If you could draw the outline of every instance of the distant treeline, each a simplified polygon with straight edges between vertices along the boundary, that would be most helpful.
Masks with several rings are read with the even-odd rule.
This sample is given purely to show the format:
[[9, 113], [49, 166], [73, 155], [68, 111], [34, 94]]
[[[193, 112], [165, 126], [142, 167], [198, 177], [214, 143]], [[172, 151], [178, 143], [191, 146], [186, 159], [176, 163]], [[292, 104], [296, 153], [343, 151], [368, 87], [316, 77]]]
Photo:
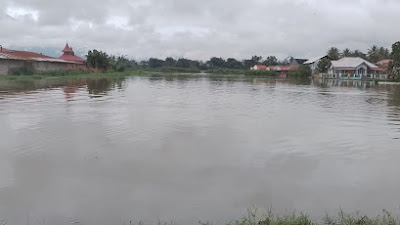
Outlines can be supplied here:
[[268, 56], [264, 61], [262, 56], [254, 56], [249, 59], [239, 60], [232, 58], [224, 59], [220, 57], [211, 57], [208, 61], [185, 59], [187, 58], [180, 58], [176, 59], [169, 57], [165, 59], [151, 58], [147, 60], [135, 61], [137, 60], [128, 60], [128, 56], [117, 56], [109, 55], [105, 52], [94, 50], [90, 50], [87, 55], [87, 63], [89, 67], [98, 70], [106, 71], [112, 69], [112, 70], [121, 71], [131, 68], [156, 69], [167, 72], [169, 71], [174, 72], [180, 67], [182, 72], [191, 72], [211, 70], [219, 70], [223, 69], [236, 70], [248, 70], [255, 65], [262, 64], [267, 66], [274, 65], [288, 65], [292, 59], [291, 57], [279, 62], [275, 56]]
[[242, 60], [238, 60], [234, 58], [230, 58], [226, 59], [219, 57], [213, 57], [206, 61], [198, 60], [193, 60], [184, 58], [180, 58], [176, 59], [169, 57], [165, 59], [151, 58], [148, 60], [137, 61], [133, 60], [129, 61], [129, 67], [135, 67], [155, 69], [168, 68], [188, 68], [200, 70], [200, 71], [228, 69], [229, 70], [249, 70], [252, 66], [260, 64], [267, 65], [277, 65], [281, 64], [286, 65], [290, 63], [290, 58], [279, 62], [275, 56], [268, 56], [264, 61], [262, 56], [254, 56], [249, 59]]
[[[239, 60], [234, 58], [229, 58], [225, 59], [220, 57], [212, 57], [208, 60], [204, 61], [200, 60], [195, 60], [183, 58], [176, 58], [168, 57], [164, 59], [154, 58], [139, 61], [133, 60], [129, 60], [127, 56], [120, 55], [120, 56], [109, 55], [105, 52], [96, 50], [88, 51], [87, 58], [87, 63], [88, 67], [96, 71], [117, 71], [121, 72], [127, 69], [146, 69], [155, 70], [163, 72], [173, 72], [194, 73], [202, 71], [216, 73], [247, 74], [260, 75], [262, 72], [249, 72], [250, 68], [256, 65], [264, 65], [268, 66], [275, 65], [288, 65], [293, 59], [293, 57], [289, 57], [284, 60], [280, 61], [274, 56], [268, 56], [265, 58], [256, 55], [251, 57], [250, 59]], [[345, 57], [360, 57], [375, 63], [384, 59], [393, 59], [394, 68], [400, 71], [396, 66], [400, 63], [400, 59], [395, 58], [398, 56], [397, 49], [398, 41], [392, 47], [392, 52], [388, 49], [383, 47], [379, 47], [375, 45], [368, 49], [368, 53], [364, 53], [358, 50], [351, 50], [347, 48], [342, 51], [335, 47], [330, 48], [327, 53], [330, 59], [335, 60]], [[274, 72], [269, 71], [264, 73], [271, 76]], [[325, 65], [329, 65], [328, 61]], [[300, 68], [303, 70], [306, 68]]]
[[380, 47], [373, 45], [373, 46], [369, 48], [367, 53], [363, 53], [362, 51], [358, 50], [354, 50], [354, 51], [347, 48], [341, 51], [337, 48], [333, 47], [328, 50], [327, 54], [332, 60], [336, 60], [345, 57], [359, 57], [367, 60], [374, 63], [378, 62], [378, 61], [391, 58], [391, 52], [388, 48]]

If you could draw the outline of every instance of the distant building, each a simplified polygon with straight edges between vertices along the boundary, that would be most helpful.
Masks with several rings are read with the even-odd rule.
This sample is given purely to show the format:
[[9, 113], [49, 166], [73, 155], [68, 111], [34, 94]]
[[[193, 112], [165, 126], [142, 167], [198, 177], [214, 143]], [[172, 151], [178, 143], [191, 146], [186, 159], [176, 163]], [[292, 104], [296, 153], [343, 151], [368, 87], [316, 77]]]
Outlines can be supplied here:
[[86, 66], [84, 60], [74, 55], [73, 51], [68, 51], [68, 48], [63, 50], [67, 50], [64, 55], [59, 58], [55, 58], [41, 54], [32, 52], [25, 51], [21, 51], [6, 49], [0, 46], [0, 75], [5, 75], [12, 74], [17, 71], [27, 67], [31, 67], [34, 71], [41, 72], [57, 71], [74, 70], [86, 70]]
[[390, 59], [385, 59], [383, 60], [382, 60], [376, 63], [378, 66], [386, 70], [386, 72], [389, 66], [389, 64], [393, 61]]
[[250, 68], [252, 70], [267, 70], [267, 66], [263, 65], [256, 65]]
[[319, 72], [318, 69], [318, 65], [320, 61], [324, 59], [328, 59], [330, 60], [332, 59], [328, 56], [326, 55], [324, 56], [316, 57], [308, 60], [302, 64], [307, 65], [311, 68], [312, 74], [315, 74]]
[[362, 79], [387, 79], [387, 74], [383, 69], [372, 63], [368, 61], [358, 57], [346, 57], [339, 60], [331, 61], [331, 65], [328, 71], [328, 77], [330, 78], [351, 79], [355, 80]]
[[290, 63], [290, 65], [302, 65], [309, 59], [297, 59], [293, 58]]
[[277, 72], [280, 77], [286, 77], [289, 71], [297, 70], [298, 69], [300, 65], [277, 65], [279, 66], [275, 66], [274, 70]]

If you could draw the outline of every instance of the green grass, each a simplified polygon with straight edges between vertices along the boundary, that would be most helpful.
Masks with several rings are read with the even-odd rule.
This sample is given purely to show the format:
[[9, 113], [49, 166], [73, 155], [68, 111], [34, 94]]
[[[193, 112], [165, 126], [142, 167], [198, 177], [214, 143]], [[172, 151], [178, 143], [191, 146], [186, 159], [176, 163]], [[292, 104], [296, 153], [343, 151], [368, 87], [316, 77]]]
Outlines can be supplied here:
[[215, 69], [211, 70], [207, 70], [205, 71], [206, 73], [215, 74], [235, 75], [239, 75], [256, 76], [276, 76], [276, 72], [275, 71], [257, 70], [252, 70], [234, 69]]
[[238, 69], [209, 69], [211, 70], [207, 70], [204, 72], [211, 74], [216, 74], [233, 75], [244, 75], [246, 72], [246, 70]]
[[151, 71], [141, 70], [127, 70], [123, 72], [116, 72], [94, 73], [83, 73], [79, 71], [55, 71], [43, 73], [38, 73], [31, 75], [10, 75], [0, 76], [0, 80], [8, 80], [24, 82], [38, 80], [45, 78], [62, 78], [71, 79], [78, 78], [76, 79], [93, 78], [98, 78], [117, 77], [140, 76], [151, 74]]

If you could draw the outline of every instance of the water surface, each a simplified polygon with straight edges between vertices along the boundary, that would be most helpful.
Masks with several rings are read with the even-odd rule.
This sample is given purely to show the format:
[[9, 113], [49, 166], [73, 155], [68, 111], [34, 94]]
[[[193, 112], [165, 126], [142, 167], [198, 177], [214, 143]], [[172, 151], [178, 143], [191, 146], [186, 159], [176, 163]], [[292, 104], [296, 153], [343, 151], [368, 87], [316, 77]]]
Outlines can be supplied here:
[[245, 77], [193, 75], [189, 76], [155, 76], [120, 79], [46, 79], [33, 82], [0, 81], [0, 218], [8, 219], [9, 224], [17, 224], [60, 225], [78, 221], [82, 224], [129, 224], [129, 220], [151, 222], [161, 219], [194, 224], [201, 219], [222, 223], [241, 218], [248, 207], [273, 208], [280, 212], [287, 210], [300, 210], [316, 216], [342, 209], [375, 215], [385, 208], [396, 213], [399, 206], [400, 172], [400, 86], [350, 81], [292, 81]]

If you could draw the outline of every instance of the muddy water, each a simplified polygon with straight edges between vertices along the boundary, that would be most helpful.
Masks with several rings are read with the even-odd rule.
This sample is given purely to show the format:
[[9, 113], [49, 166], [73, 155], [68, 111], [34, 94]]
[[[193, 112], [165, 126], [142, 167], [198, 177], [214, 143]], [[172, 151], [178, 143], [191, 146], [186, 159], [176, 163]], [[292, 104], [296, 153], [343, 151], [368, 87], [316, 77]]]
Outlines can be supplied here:
[[326, 212], [335, 212], [340, 207], [346, 210], [375, 214], [384, 209], [396, 212], [399, 206], [400, 172], [400, 86], [347, 81], [292, 81], [225, 76], [211, 77], [205, 76], [155, 76], [120, 79], [58, 80], [43, 80], [32, 82], [0, 81], [0, 218], [8, 219], [9, 224], [61, 225], [76, 222], [83, 224], [129, 224], [129, 220], [151, 222], [160, 219], [195, 224], [201, 219], [222, 223], [239, 218], [253, 205], [262, 208], [272, 207], [280, 212], [297, 209], [318, 216]]

